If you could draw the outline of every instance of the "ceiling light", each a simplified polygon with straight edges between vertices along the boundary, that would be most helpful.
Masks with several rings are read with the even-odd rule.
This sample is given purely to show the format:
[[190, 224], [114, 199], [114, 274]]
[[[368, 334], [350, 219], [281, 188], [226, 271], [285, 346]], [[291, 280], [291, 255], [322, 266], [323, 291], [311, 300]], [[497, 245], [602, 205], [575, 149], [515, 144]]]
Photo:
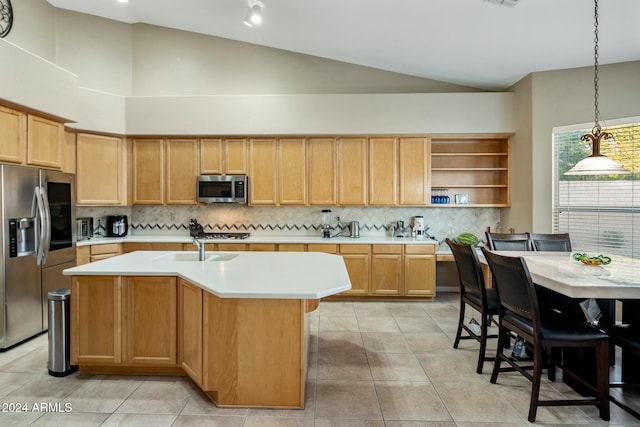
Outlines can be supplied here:
[[128, 0], [116, 0], [120, 3], [128, 3]]
[[602, 130], [599, 121], [600, 116], [598, 106], [598, 0], [594, 0], [595, 6], [594, 19], [595, 23], [594, 72], [594, 99], [595, 115], [594, 126], [590, 134], [586, 134], [581, 137], [581, 141], [590, 141], [592, 146], [592, 154], [579, 162], [571, 169], [564, 174], [566, 175], [596, 175], [625, 174], [630, 173], [616, 162], [600, 153], [600, 144], [601, 140], [613, 139], [613, 134]]
[[243, 21], [244, 24], [252, 28], [255, 25], [259, 25], [262, 21], [262, 10], [264, 6], [260, 1], [256, 0], [251, 0], [249, 3], [249, 7], [246, 15]]
[[517, 5], [518, 1], [519, 0], [484, 0], [491, 3], [493, 3], [498, 4], [506, 6], [513, 6]]

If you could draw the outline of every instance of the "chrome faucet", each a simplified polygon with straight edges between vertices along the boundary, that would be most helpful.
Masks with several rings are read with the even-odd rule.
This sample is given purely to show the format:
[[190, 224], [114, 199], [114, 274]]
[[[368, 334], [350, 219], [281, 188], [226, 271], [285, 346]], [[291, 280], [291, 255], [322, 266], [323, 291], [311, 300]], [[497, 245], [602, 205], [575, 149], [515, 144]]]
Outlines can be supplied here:
[[193, 242], [193, 244], [197, 246], [198, 250], [198, 257], [199, 261], [204, 261], [205, 259], [205, 243], [202, 241], [194, 237]]

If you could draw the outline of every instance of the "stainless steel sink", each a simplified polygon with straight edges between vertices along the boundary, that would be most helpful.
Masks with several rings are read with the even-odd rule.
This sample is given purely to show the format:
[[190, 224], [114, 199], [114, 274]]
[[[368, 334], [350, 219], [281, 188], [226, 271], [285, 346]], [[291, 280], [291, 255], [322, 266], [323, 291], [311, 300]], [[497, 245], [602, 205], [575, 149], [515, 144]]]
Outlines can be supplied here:
[[[198, 252], [175, 252], [160, 255], [150, 259], [151, 261], [168, 262], [200, 262], [198, 258]], [[239, 254], [225, 253], [213, 253], [205, 256], [204, 262], [221, 261], [228, 261], [236, 258]]]

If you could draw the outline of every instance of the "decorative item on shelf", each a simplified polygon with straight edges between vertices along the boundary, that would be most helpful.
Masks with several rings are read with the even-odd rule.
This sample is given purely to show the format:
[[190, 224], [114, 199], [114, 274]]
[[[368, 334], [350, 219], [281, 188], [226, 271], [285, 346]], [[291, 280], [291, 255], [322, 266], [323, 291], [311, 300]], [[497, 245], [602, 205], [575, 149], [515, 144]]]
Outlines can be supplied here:
[[432, 204], [446, 204], [450, 203], [450, 198], [448, 195], [448, 189], [444, 188], [432, 188], [432, 192], [431, 201]]
[[586, 265], [595, 266], [603, 265], [607, 265], [611, 263], [611, 257], [606, 256], [601, 254], [597, 256], [590, 257], [585, 253], [573, 253], [573, 259], [582, 263]]
[[456, 194], [455, 197], [455, 203], [458, 204], [468, 204], [469, 202], [468, 194]]
[[594, 105], [595, 113], [594, 126], [590, 134], [586, 134], [581, 137], [581, 141], [590, 141], [592, 146], [592, 154], [579, 162], [572, 168], [563, 174], [567, 175], [596, 175], [625, 174], [630, 173], [616, 162], [600, 153], [600, 146], [601, 140], [613, 140], [613, 134], [602, 130], [599, 122], [600, 116], [598, 105], [598, 84], [599, 80], [598, 59], [598, 0], [594, 0], [595, 7], [594, 16], [595, 25], [594, 70]]

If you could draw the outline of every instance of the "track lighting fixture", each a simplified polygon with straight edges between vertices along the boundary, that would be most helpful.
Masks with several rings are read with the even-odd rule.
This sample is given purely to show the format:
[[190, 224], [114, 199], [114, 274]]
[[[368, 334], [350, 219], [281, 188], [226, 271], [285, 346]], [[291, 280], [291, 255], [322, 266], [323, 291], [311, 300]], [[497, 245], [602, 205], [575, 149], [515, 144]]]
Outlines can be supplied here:
[[249, 7], [246, 15], [243, 22], [246, 26], [252, 27], [255, 25], [259, 25], [262, 21], [262, 10], [264, 6], [263, 3], [257, 0], [249, 0]]

